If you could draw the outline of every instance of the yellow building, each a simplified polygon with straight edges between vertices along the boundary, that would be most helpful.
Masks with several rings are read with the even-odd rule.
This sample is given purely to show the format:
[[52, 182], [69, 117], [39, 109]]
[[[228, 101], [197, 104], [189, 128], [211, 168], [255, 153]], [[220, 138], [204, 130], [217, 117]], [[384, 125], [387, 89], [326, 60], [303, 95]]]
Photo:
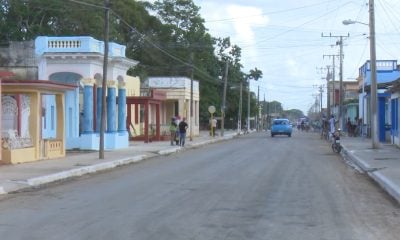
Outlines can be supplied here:
[[[70, 85], [55, 83], [50, 81], [38, 80], [25, 80], [23, 81], [3, 79], [1, 83], [2, 91], [1, 99], [2, 107], [1, 122], [2, 120], [2, 156], [1, 163], [10, 164], [30, 162], [42, 159], [47, 159], [61, 157], [65, 157], [65, 133], [64, 118], [65, 112], [64, 91], [76, 88]], [[52, 139], [42, 139], [41, 132], [41, 126], [50, 123], [43, 122], [42, 99], [46, 95], [52, 95], [56, 98], [55, 118], [54, 125], [49, 127], [56, 127], [56, 137]]]
[[[140, 78], [138, 77], [127, 76], [126, 79], [126, 96], [129, 97], [135, 97], [140, 96], [140, 87], [141, 83], [140, 82]], [[130, 121], [132, 122], [127, 122], [127, 124], [129, 131], [130, 136], [133, 137], [143, 134], [142, 130], [143, 128], [143, 124], [139, 123], [135, 123], [135, 121]], [[134, 109], [134, 106], [129, 106], [129, 105], [126, 107], [130, 107], [127, 112], [130, 113], [130, 118], [128, 115], [127, 119], [134, 119], [136, 118], [140, 119], [140, 112], [136, 113]]]
[[[199, 136], [199, 104], [200, 100], [199, 83], [197, 80], [191, 80], [190, 78], [177, 76], [179, 77], [148, 77], [148, 87], [151, 89], [155, 89], [166, 95], [166, 99], [161, 106], [161, 123], [165, 123], [165, 128], [166, 130], [172, 116], [181, 118], [179, 119], [186, 118], [189, 128], [187, 132], [188, 136]], [[165, 130], [161, 130], [162, 132], [167, 131]]]

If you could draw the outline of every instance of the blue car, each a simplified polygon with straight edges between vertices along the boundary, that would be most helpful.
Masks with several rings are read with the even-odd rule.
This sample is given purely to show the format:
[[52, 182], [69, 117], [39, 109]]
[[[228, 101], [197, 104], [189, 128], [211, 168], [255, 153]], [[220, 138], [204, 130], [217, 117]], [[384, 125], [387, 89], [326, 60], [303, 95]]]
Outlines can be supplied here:
[[289, 120], [287, 119], [283, 119], [274, 119], [272, 124], [271, 131], [271, 137], [273, 137], [276, 135], [286, 135], [289, 137], [291, 137], [292, 131], [292, 125], [291, 125]]

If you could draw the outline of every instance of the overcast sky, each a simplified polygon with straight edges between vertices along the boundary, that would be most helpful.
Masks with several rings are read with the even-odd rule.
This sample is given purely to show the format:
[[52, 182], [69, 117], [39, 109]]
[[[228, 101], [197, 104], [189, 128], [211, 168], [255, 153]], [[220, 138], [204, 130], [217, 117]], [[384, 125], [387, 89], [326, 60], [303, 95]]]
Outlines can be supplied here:
[[[263, 70], [263, 78], [258, 82], [251, 82], [253, 92], [260, 86], [260, 98], [269, 101], [275, 100], [281, 102], [285, 110], [290, 109], [299, 109], [306, 113], [315, 100], [314, 96], [318, 90], [316, 85], [326, 85], [326, 70], [320, 70], [332, 64], [333, 59], [322, 55], [339, 55], [339, 47], [335, 45], [338, 39], [334, 37], [321, 37], [321, 35], [346, 36], [351, 35], [344, 38], [343, 80], [352, 80], [358, 76], [358, 68], [369, 59], [368, 25], [358, 24], [345, 26], [341, 22], [346, 19], [350, 19], [365, 23], [369, 21], [367, 0], [350, 1], [344, 0], [327, 1], [319, 0], [218, 0], [194, 0], [195, 4], [201, 7], [200, 13], [205, 20], [205, 24], [212, 36], [217, 37], [231, 37], [232, 42], [242, 48], [242, 61], [245, 71], [256, 68]], [[400, 11], [395, 10], [400, 8], [400, 0], [375, 0], [375, 4], [377, 59], [384, 59], [397, 60], [400, 55]], [[336, 59], [336, 79], [339, 79], [339, 59]], [[322, 104], [326, 106], [326, 96]]]

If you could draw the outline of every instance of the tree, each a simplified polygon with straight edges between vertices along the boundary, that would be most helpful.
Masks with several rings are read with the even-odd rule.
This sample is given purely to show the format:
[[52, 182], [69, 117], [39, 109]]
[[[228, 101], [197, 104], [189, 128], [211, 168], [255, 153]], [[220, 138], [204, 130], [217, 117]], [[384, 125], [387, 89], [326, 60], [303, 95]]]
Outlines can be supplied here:
[[284, 116], [292, 121], [294, 121], [304, 116], [304, 114], [301, 110], [297, 109], [292, 109], [284, 111]]
[[248, 76], [247, 74], [248, 84], [248, 104], [251, 106], [248, 106], [250, 111], [250, 113], [247, 113], [251, 115], [258, 115], [257, 100], [257, 99], [254, 93], [252, 98], [251, 95], [250, 90], [249, 88], [251, 79], [257, 81], [258, 81], [258, 79], [262, 78], [262, 71], [256, 68], [250, 70]]
[[271, 102], [266, 102], [266, 104], [264, 104], [264, 109], [263, 109], [267, 114], [271, 114], [279, 116], [283, 111], [283, 108], [281, 103], [277, 101], [273, 101]]
[[[154, 3], [128, 0], [112, 0], [110, 14], [110, 41], [126, 45], [126, 53], [127, 57], [138, 60], [139, 64], [134, 69], [130, 69], [128, 74], [139, 76], [142, 80], [149, 76], [174, 76], [178, 75], [190, 77], [193, 73], [194, 78], [200, 82], [200, 121], [207, 123], [209, 115], [207, 109], [209, 105], [220, 106], [221, 102], [222, 85], [218, 77], [222, 75], [225, 64], [225, 60], [229, 60], [228, 86], [238, 86], [243, 77], [241, 58], [241, 48], [236, 45], [232, 45], [229, 38], [213, 38], [207, 31], [204, 25], [204, 20], [199, 13], [200, 8], [191, 0], [159, 0]], [[94, 0], [76, 1], [55, 0], [0, 0], [0, 42], [5, 43], [16, 41], [33, 40], [38, 36], [57, 36], [88, 35], [98, 39], [103, 39], [104, 13], [103, 1]], [[238, 91], [227, 91], [226, 117], [237, 118], [239, 99]], [[256, 80], [262, 77], [262, 72], [255, 68], [246, 76], [250, 79]], [[255, 106], [253, 95], [251, 106]], [[257, 111], [253, 107], [252, 112]]]
[[262, 78], [263, 73], [262, 72], [262, 71], [256, 68], [255, 69], [251, 69], [249, 74], [248, 77], [250, 79], [254, 79], [252, 80], [258, 81], [258, 79]]
[[43, 35], [65, 35], [90, 35], [97, 38], [103, 37], [103, 12], [97, 1], [85, 1], [98, 7], [97, 9], [86, 5], [79, 5], [70, 1], [58, 0], [32, 0], [28, 1], [14, 0], [1, 0], [0, 19], [0, 30], [1, 28], [0, 38], [1, 42], [32, 40], [38, 36]]
[[[171, 59], [171, 57], [166, 55], [158, 57], [159, 65], [164, 67], [151, 73], [154, 75], [185, 75], [190, 77], [193, 70], [194, 79], [199, 80], [200, 84], [200, 94], [201, 98], [200, 105], [200, 121], [207, 124], [209, 116], [208, 110], [208, 106], [213, 105], [217, 107], [221, 103], [220, 92], [220, 82], [218, 78], [221, 74], [221, 64], [214, 52], [214, 39], [208, 34], [204, 25], [204, 20], [199, 13], [200, 8], [195, 5], [192, 0], [166, 0], [162, 1], [157, 1], [153, 4], [149, 4], [152, 10], [156, 12], [160, 20], [168, 31], [160, 38], [159, 36], [157, 42], [161, 48], [171, 53], [175, 58]], [[147, 63], [148, 65], [154, 64], [154, 60]], [[192, 61], [190, 56], [194, 56]], [[190, 65], [184, 63], [189, 63], [193, 61]]]

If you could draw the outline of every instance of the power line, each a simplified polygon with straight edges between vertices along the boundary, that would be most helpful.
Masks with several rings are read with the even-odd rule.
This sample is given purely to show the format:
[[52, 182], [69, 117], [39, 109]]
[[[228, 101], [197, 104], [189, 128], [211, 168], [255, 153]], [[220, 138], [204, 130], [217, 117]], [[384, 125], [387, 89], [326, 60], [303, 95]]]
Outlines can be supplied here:
[[[167, 56], [183, 64], [188, 66], [192, 66], [196, 71], [202, 75], [208, 79], [205, 79], [202, 80], [209, 80], [209, 82], [211, 82], [215, 83], [215, 79], [206, 72], [205, 72], [193, 65], [193, 66], [188, 62], [170, 53], [151, 41], [150, 39], [140, 32], [134, 27], [131, 25], [123, 18], [116, 12], [112, 9], [108, 8], [113, 15], [114, 15], [124, 24], [131, 30], [140, 36], [141, 38], [142, 39], [155, 48], [160, 51]], [[107, 9], [106, 7], [98, 5], [88, 3], [76, 0], [70, 0], [68, 1], [73, 2], [79, 4], [97, 8], [102, 9]]]
[[73, 2], [81, 5], [85, 5], [91, 7], [98, 8], [104, 10], [108, 9], [107, 8], [106, 6], [93, 4], [81, 1], [75, 0], [70, 0], [68, 1]]
[[302, 26], [303, 26], [310, 23], [314, 22], [322, 18], [327, 16], [327, 14], [332, 13], [340, 9], [349, 4], [350, 4], [350, 2], [346, 2], [348, 3], [343, 4], [340, 6], [330, 11], [326, 12], [319, 16], [310, 20], [298, 25], [283, 32], [277, 34], [271, 37], [264, 39], [261, 40], [257, 43], [265, 42], [272, 39], [276, 38], [290, 32], [294, 31]]
[[294, 11], [302, 9], [308, 8], [325, 4], [330, 2], [332, 1], [324, 1], [326, 2], [322, 2], [314, 4], [307, 5], [299, 7], [286, 9], [284, 10], [276, 11], [266, 12], [262, 14], [252, 15], [237, 17], [233, 18], [229, 18], [212, 20], [205, 21], [206, 23], [213, 22], [234, 21], [232, 20], [235, 20], [242, 19], [255, 17], [269, 15], [282, 13]]
[[171, 58], [183, 64], [193, 68], [194, 69], [199, 73], [205, 77], [206, 77], [206, 79], [202, 79], [210, 82], [215, 83], [215, 79], [206, 72], [205, 72], [194, 65], [186, 61], [181, 59], [165, 50], [154, 43], [143, 34], [138, 31], [137, 29], [132, 26], [118, 14], [113, 10], [111, 8], [111, 12], [123, 23], [136, 33], [144, 40], [155, 48]]

